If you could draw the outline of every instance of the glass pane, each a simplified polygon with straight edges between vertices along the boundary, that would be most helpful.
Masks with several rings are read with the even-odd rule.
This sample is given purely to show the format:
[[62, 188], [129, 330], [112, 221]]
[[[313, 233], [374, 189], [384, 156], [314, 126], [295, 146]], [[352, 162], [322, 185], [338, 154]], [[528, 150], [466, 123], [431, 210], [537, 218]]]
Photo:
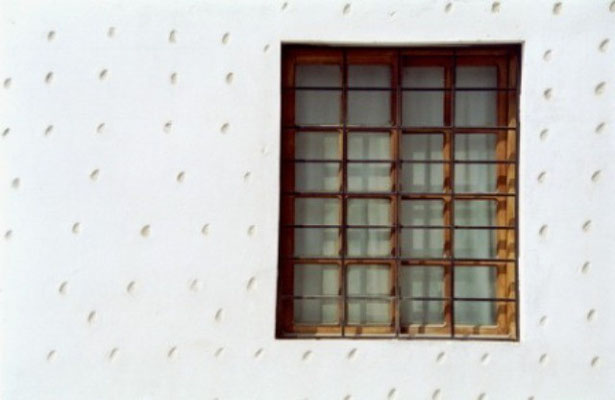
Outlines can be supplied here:
[[497, 243], [496, 234], [496, 230], [478, 229], [464, 229], [456, 228], [454, 235], [454, 250], [456, 258], [469, 258], [473, 259], [492, 258], [496, 258]]
[[348, 87], [391, 87], [391, 68], [387, 65], [348, 65]]
[[391, 125], [392, 121], [391, 116], [391, 105], [390, 107], [391, 93], [388, 91], [367, 91], [355, 90], [348, 92], [348, 124], [353, 125], [361, 125], [374, 126]]
[[351, 257], [385, 257], [391, 255], [391, 230], [382, 228], [372, 228], [368, 229], [356, 228], [349, 228], [347, 231], [347, 255]]
[[497, 92], [493, 91], [457, 91], [455, 95], [455, 122], [457, 126], [486, 126], [488, 127], [497, 125]]
[[496, 152], [497, 134], [483, 134], [474, 133], [470, 134], [455, 134], [455, 159], [462, 160], [496, 160]]
[[295, 136], [295, 158], [300, 159], [341, 159], [340, 142], [340, 135], [336, 132], [297, 132]]
[[402, 81], [404, 87], [421, 88], [444, 88], [444, 67], [404, 67]]
[[296, 90], [295, 95], [295, 122], [299, 125], [335, 125], [340, 124], [341, 118], [341, 91]]
[[461, 325], [496, 325], [496, 302], [474, 301], [455, 301], [454, 305], [455, 323]]
[[403, 297], [443, 297], [444, 268], [440, 267], [428, 267], [414, 266], [412, 267], [402, 267], [401, 274], [401, 293]]
[[386, 160], [391, 159], [391, 142], [389, 133], [359, 132], [348, 132], [348, 158], [356, 160], [362, 159], [365, 160]]
[[391, 225], [391, 207], [390, 200], [386, 199], [349, 199], [347, 206], [347, 223], [350, 225]]
[[443, 92], [437, 91], [404, 91], [402, 105], [403, 105], [402, 114], [403, 126], [444, 126], [444, 96]]
[[414, 229], [408, 228], [404, 228], [401, 232], [401, 253], [402, 257], [410, 258], [444, 258], [444, 229], [422, 229], [418, 228]]
[[294, 257], [338, 257], [340, 248], [339, 229], [335, 228], [294, 228]]
[[349, 299], [347, 302], [347, 320], [349, 325], [364, 324], [383, 324], [388, 325], [392, 323], [391, 308], [391, 302], [386, 300], [354, 300]]
[[404, 134], [402, 137], [402, 141], [401, 158], [408, 160], [443, 160], [443, 134]]
[[414, 164], [404, 163], [402, 166], [402, 174], [401, 179], [402, 191], [406, 192], [421, 193], [442, 193], [444, 180], [442, 164]]
[[348, 266], [347, 275], [347, 294], [350, 296], [388, 296], [391, 292], [391, 279], [389, 266], [385, 264], [366, 264], [360, 265], [354, 264]]
[[487, 88], [497, 88], [497, 66], [458, 66], [456, 70], [456, 87]]
[[413, 325], [442, 324], [444, 323], [444, 301], [402, 300], [400, 314], [402, 325]]
[[328, 295], [335, 296], [339, 294], [339, 289], [340, 285], [339, 278], [339, 267], [335, 264], [294, 264], [294, 296], [311, 296]]
[[464, 298], [496, 298], [495, 289], [497, 274], [497, 268], [488, 266], [465, 266], [463, 267], [455, 267], [454, 276], [455, 297]]
[[347, 171], [348, 177], [348, 191], [357, 192], [381, 192], [390, 191], [392, 187], [391, 170], [391, 164], [387, 163], [348, 163]]
[[334, 299], [294, 299], [294, 322], [298, 324], [314, 325], [333, 324], [338, 324], [339, 318], [339, 313], [338, 300]]
[[485, 192], [496, 192], [497, 190], [496, 172], [497, 166], [493, 164], [455, 164], [454, 180], [455, 190], [457, 192], [463, 193], [474, 192], [480, 193]]
[[339, 224], [341, 220], [340, 215], [340, 200], [333, 198], [295, 198], [294, 204], [295, 224], [304, 225], [334, 225]]
[[403, 200], [401, 208], [401, 225], [443, 225], [444, 202], [438, 200]]
[[340, 163], [295, 163], [295, 189], [300, 192], [334, 192], [339, 191], [341, 179], [340, 178]]
[[455, 225], [468, 226], [492, 226], [496, 224], [496, 216], [497, 202], [492, 200], [456, 200], [454, 204], [455, 209], [454, 211]]
[[341, 87], [341, 69], [339, 65], [300, 64], [296, 65], [295, 76], [295, 86], [314, 87]]

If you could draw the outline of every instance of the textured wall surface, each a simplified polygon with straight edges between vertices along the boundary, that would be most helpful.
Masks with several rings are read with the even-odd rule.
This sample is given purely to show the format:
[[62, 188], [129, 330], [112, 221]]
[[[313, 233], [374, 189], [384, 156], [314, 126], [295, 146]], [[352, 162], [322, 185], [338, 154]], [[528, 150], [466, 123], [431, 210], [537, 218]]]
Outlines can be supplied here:
[[[610, 0], [538, 0], [258, 1], [2, 1], [0, 8], [0, 225], [1, 399], [38, 399], [328, 399], [615, 399], [615, 216], [615, 3]], [[284, 42], [414, 45], [418, 44], [523, 42], [521, 113], [520, 250], [520, 342], [274, 340], [279, 179], [280, 44]]]

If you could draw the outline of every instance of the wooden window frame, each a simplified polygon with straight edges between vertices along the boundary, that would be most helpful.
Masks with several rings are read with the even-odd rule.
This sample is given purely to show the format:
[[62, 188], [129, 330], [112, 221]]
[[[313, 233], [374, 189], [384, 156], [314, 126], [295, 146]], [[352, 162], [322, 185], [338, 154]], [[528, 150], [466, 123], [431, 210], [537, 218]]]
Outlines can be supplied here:
[[[518, 109], [520, 88], [520, 45], [392, 48], [333, 47], [300, 45], [283, 45], [282, 50], [281, 192], [280, 199], [279, 253], [276, 329], [276, 338], [368, 338], [496, 340], [517, 341], [519, 337], [518, 262], [518, 157], [519, 139]], [[296, 64], [333, 64], [342, 67], [341, 106], [342, 122], [338, 125], [318, 125], [300, 126], [295, 124], [295, 90], [295, 68]], [[341, 189], [333, 193], [301, 193], [295, 190], [295, 159], [295, 133], [303, 130], [338, 132], [340, 140], [340, 173]], [[293, 311], [293, 265], [302, 263], [339, 265], [339, 293], [334, 298], [338, 301], [339, 317], [338, 325], [303, 325], [294, 322]], [[341, 202], [339, 257], [294, 258], [294, 199], [299, 197], [322, 198], [339, 198]], [[392, 306], [390, 325], [348, 325], [346, 317], [346, 269], [353, 264], [388, 264], [391, 269], [391, 289], [389, 296]], [[347, 125], [348, 64], [385, 64], [391, 66], [391, 125], [374, 127]], [[391, 239], [391, 256], [379, 258], [352, 258], [346, 255], [347, 203], [349, 198], [389, 198], [392, 204]], [[391, 190], [383, 193], [347, 191], [348, 132], [391, 132]], [[444, 258], [439, 259], [401, 257], [400, 241], [402, 226], [400, 221], [401, 201], [414, 199], [430, 199], [443, 201]], [[409, 66], [443, 66], [445, 72], [444, 93], [444, 126], [403, 126], [402, 115], [402, 92], [409, 90], [430, 90], [401, 87], [402, 67]], [[497, 66], [497, 89], [482, 89], [497, 91], [497, 126], [455, 126], [455, 93], [474, 89], [455, 87], [455, 68], [460, 65]], [[443, 134], [442, 160], [444, 179], [442, 193], [407, 193], [400, 190], [402, 165], [420, 161], [401, 160], [400, 153], [402, 136], [413, 134]], [[456, 259], [454, 252], [455, 229], [454, 200], [496, 200], [496, 226], [471, 228], [496, 231], [496, 257], [492, 259]], [[454, 172], [455, 165], [470, 162], [455, 159], [454, 138], [459, 134], [488, 133], [497, 135], [496, 160], [471, 163], [496, 165], [497, 190], [489, 193], [455, 193]], [[411, 298], [415, 301], [443, 301], [444, 324], [402, 325], [400, 319], [401, 296], [400, 279], [401, 269], [414, 266], [443, 268], [443, 298]], [[492, 298], [462, 299], [454, 297], [454, 274], [457, 269], [471, 266], [487, 266], [496, 268], [496, 295]], [[496, 324], [475, 326], [455, 323], [454, 307], [457, 301], [487, 301], [496, 303]]]

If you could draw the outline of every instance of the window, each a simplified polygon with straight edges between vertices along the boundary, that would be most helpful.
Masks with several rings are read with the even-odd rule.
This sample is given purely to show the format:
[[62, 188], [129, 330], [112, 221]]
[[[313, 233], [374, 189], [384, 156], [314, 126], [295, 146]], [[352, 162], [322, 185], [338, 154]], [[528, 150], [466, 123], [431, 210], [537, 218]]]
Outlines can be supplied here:
[[442, 338], [462, 338], [514, 340], [518, 337], [517, 216], [519, 45], [490, 47], [426, 48], [380, 48], [284, 46], [282, 58], [282, 99], [281, 182], [277, 335], [281, 338], [305, 337]]

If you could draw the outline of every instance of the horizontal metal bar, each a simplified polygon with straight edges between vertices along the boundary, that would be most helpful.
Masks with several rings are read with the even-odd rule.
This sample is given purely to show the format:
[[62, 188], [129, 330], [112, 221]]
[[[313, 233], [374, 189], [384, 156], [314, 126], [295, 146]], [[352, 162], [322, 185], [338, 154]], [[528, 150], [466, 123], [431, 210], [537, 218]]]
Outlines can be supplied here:
[[[372, 340], [376, 339], [381, 340], [416, 340], [427, 341], [431, 340], [438, 341], [473, 341], [496, 342], [518, 342], [519, 338], [513, 338], [502, 335], [502, 337], [490, 336], [480, 336], [476, 335], [468, 336], [451, 336], [450, 332], [445, 335], [428, 335], [424, 334], [416, 335], [412, 335], [408, 333], [402, 333], [398, 335], [393, 331], [389, 334], [375, 335], [364, 335], [360, 334], [356, 335], [349, 334], [342, 336], [340, 330], [340, 335], [299, 334], [291, 333], [283, 333], [277, 339], [284, 340], [304, 339], [309, 340]], [[420, 324], [408, 325], [411, 326], [416, 326]]]
[[[402, 198], [408, 197], [409, 198], [419, 196], [429, 196], [450, 197], [454, 195], [452, 193], [424, 192], [403, 192], [399, 191], [383, 192], [314, 192], [284, 191], [281, 195], [309, 197], [330, 196], [359, 197], [388, 197], [398, 195], [402, 196]], [[480, 196], [489, 197], [514, 197], [516, 193], [481, 192], [480, 192], [463, 192], [454, 194], [455, 198], [480, 197]]]
[[[478, 130], [485, 131], [489, 130], [493, 131], [504, 130], [516, 130], [517, 126], [458, 126], [454, 125], [444, 126], [416, 126], [402, 125], [401, 127], [402, 133], [422, 133], [420, 132], [411, 132], [420, 130], [429, 131], [454, 130], [461, 134], [465, 131], [471, 134], [473, 130]], [[281, 128], [285, 130], [299, 130], [303, 131], [324, 130], [341, 130], [344, 125], [340, 122], [339, 124], [324, 124], [302, 125], [286, 125]], [[396, 128], [392, 125], [380, 125], [376, 126], [358, 125], [347, 124], [346, 127], [348, 131], [375, 131], [379, 130], [384, 131], [390, 131]], [[434, 134], [438, 134], [441, 132], [434, 132]]]
[[325, 229], [329, 228], [346, 229], [392, 229], [396, 228], [407, 229], [451, 229], [474, 230], [511, 230], [515, 229], [515, 226], [494, 225], [407, 225], [403, 224], [393, 225], [382, 225], [338, 224], [340, 225], [332, 224], [283, 224], [283, 228], [302, 228]]
[[[343, 90], [342, 86], [286, 86], [282, 88], [285, 91], [341, 91]], [[479, 87], [471, 87], [455, 87], [454, 91], [476, 91], [499, 92], [515, 92], [517, 88]], [[345, 89], [350, 92], [355, 91], [376, 91], [393, 92], [397, 90], [397, 88], [385, 86], [350, 86]], [[421, 87], [403, 86], [400, 87], [401, 91], [434, 92], [451, 92], [454, 88], [438, 87]]]
[[[459, 262], [469, 263], [473, 262], [480, 263], [495, 263], [516, 262], [516, 259], [512, 258], [451, 258], [453, 257], [441, 258], [413, 257], [396, 257], [390, 256], [376, 257], [372, 256], [368, 257], [351, 257], [345, 256], [343, 261], [347, 264], [352, 263], [365, 263], [366, 259], [372, 260], [375, 263], [389, 261], [411, 262], [415, 261], [422, 262], [440, 262], [449, 264]], [[332, 263], [336, 263], [342, 260], [340, 255], [336, 256], [324, 256], [302, 257], [292, 256], [282, 257], [282, 259], [294, 262], [310, 262], [310, 260], [331, 260]]]
[[[516, 161], [504, 160], [418, 160], [402, 159], [398, 160], [388, 159], [347, 159], [345, 163], [366, 164], [392, 164], [398, 161], [404, 164], [449, 164], [453, 163], [458, 164], [505, 164], [509, 165], [516, 164]], [[284, 159], [283, 162], [288, 163], [344, 163], [344, 161], [341, 159]]]
[[[489, 302], [493, 303], [498, 302], [505, 302], [507, 303], [516, 302], [516, 299], [512, 298], [491, 298], [469, 297], [439, 297], [417, 296], [406, 296], [384, 295], [349, 295], [347, 294], [345, 298], [348, 300], [380, 300], [389, 302], [397, 299], [403, 301], [408, 301], [441, 302], [459, 301], [476, 302]], [[287, 295], [281, 294], [282, 299], [299, 300], [343, 300], [344, 296], [340, 295]]]

